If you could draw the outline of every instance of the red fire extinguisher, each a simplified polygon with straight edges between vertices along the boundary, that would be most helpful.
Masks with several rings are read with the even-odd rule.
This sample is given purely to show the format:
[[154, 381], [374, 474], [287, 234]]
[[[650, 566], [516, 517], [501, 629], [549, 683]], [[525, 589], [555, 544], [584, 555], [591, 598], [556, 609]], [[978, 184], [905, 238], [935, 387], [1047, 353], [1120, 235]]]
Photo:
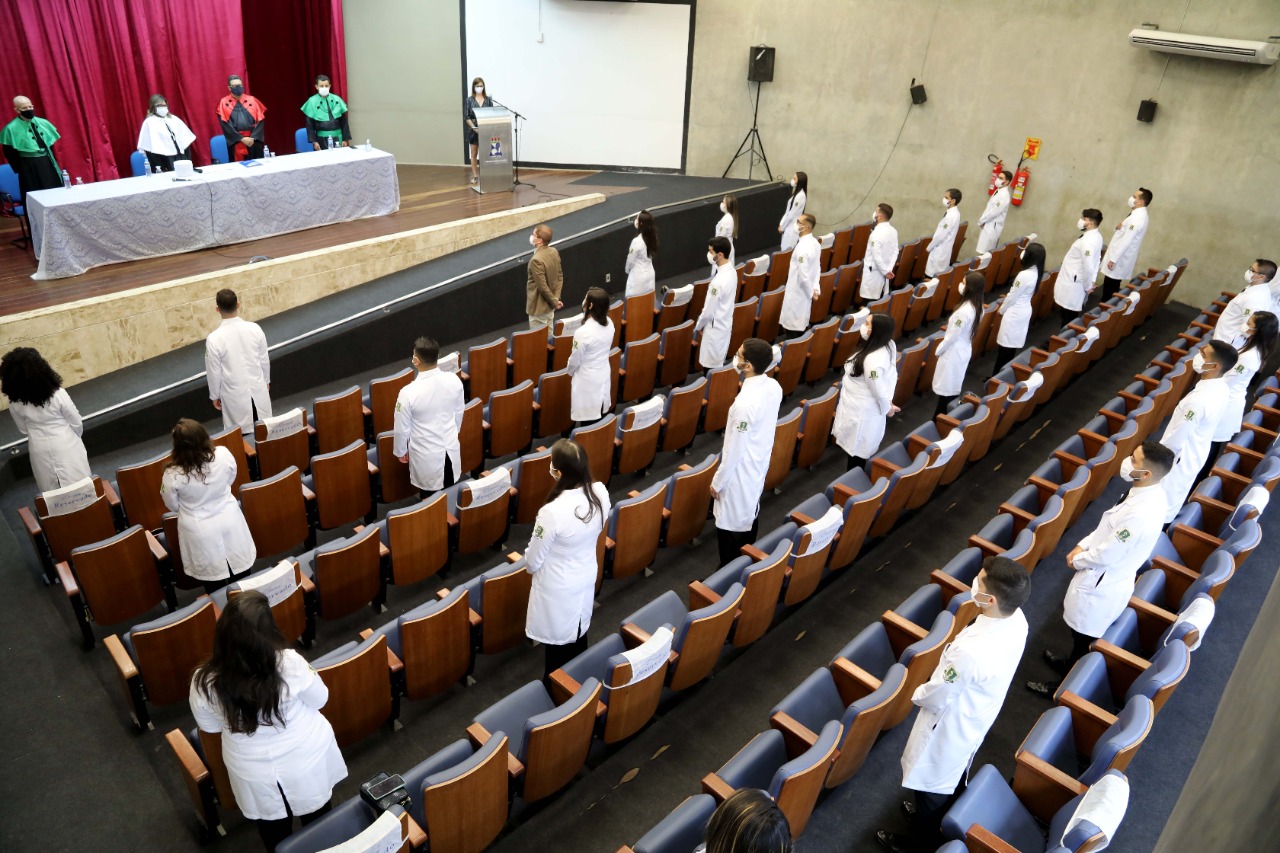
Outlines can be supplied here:
[[996, 183], [1001, 174], [1004, 169], [1003, 162], [994, 155], [988, 155], [989, 162], [993, 163], [993, 168], [989, 182], [988, 195], [993, 195], [996, 191]]
[[1014, 178], [1011, 194], [1011, 204], [1015, 206], [1021, 206], [1030, 177], [1029, 169], [1025, 167], [1021, 167], [1017, 172]]

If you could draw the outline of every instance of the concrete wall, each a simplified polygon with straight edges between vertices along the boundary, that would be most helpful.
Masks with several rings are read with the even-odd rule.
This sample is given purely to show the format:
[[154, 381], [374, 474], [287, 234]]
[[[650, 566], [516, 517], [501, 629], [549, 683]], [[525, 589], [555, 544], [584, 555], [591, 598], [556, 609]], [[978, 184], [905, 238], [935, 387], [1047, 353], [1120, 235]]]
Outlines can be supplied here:
[[[773, 173], [785, 179], [798, 169], [809, 173], [809, 210], [819, 218], [819, 234], [837, 224], [866, 221], [877, 201], [895, 206], [895, 224], [904, 239], [931, 234], [942, 212], [941, 196], [950, 185], [966, 193], [961, 212], [974, 224], [985, 203], [989, 152], [1016, 163], [1027, 135], [1044, 139], [1024, 206], [1011, 212], [1004, 236], [1038, 232], [1055, 266], [1075, 236], [1074, 223], [1084, 206], [1103, 210], [1105, 235], [1127, 212], [1124, 201], [1138, 185], [1152, 189], [1151, 224], [1139, 261], [1163, 266], [1185, 255], [1193, 262], [1173, 298], [1199, 306], [1221, 288], [1239, 289], [1241, 272], [1257, 257], [1280, 257], [1275, 215], [1280, 193], [1280, 72], [1271, 68], [1174, 56], [1129, 47], [1126, 33], [1146, 20], [1175, 31], [1258, 40], [1280, 32], [1280, 3], [1275, 0], [1072, 0], [985, 0], [978, 2], [834, 0], [698, 0], [687, 167], [691, 174], [721, 174], [751, 123], [751, 93], [745, 80], [748, 45], [767, 44], [777, 47], [775, 80], [762, 86], [759, 126]], [[1160, 105], [1153, 125], [1135, 121], [1139, 101], [1154, 97]], [[928, 103], [912, 107], [907, 89], [913, 76], [927, 85]], [[731, 174], [746, 177], [745, 157]]]
[[356, 140], [372, 139], [375, 145], [394, 154], [399, 163], [461, 165], [463, 158], [461, 109], [466, 87], [462, 81], [459, 0], [343, 0], [343, 11], [349, 92], [342, 93], [351, 105], [351, 129]]

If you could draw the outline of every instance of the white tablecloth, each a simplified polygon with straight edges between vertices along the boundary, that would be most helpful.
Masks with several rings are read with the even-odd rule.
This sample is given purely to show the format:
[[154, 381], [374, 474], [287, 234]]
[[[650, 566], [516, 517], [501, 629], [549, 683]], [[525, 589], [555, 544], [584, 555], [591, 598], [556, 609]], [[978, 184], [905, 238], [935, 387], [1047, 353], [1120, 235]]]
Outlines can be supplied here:
[[342, 148], [274, 157], [249, 167], [236, 163], [207, 166], [192, 181], [175, 181], [171, 174], [129, 178], [34, 192], [27, 195], [33, 242], [39, 266], [32, 278], [42, 280], [70, 277], [101, 265], [191, 251], [272, 236], [327, 224], [394, 213], [400, 206], [394, 156], [384, 151]]

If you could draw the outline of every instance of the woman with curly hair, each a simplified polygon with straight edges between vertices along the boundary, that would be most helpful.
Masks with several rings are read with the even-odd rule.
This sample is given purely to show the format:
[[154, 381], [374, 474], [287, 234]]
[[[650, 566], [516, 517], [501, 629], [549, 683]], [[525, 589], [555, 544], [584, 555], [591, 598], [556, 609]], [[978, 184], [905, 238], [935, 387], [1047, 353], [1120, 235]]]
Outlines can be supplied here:
[[69, 485], [91, 476], [87, 453], [81, 438], [83, 427], [80, 414], [62, 384], [62, 379], [34, 348], [20, 347], [6, 353], [0, 361], [0, 391], [9, 399], [9, 410], [19, 431], [28, 437], [28, 446], [32, 468], [39, 491], [46, 492]]

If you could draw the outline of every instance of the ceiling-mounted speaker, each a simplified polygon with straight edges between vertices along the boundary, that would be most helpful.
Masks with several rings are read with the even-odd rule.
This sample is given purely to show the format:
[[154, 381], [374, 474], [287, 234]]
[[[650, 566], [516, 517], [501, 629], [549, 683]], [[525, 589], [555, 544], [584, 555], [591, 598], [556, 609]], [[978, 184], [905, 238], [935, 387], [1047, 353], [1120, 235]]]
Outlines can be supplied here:
[[748, 75], [748, 82], [772, 82], [774, 73], [775, 48], [761, 45], [750, 47]]
[[925, 88], [923, 84], [917, 84], [914, 77], [910, 87], [910, 93], [913, 104], [918, 105], [924, 104], [927, 100], [927, 96]]
[[1153, 122], [1156, 112], [1157, 106], [1157, 102], [1153, 100], [1142, 100], [1140, 104], [1137, 116], [1138, 121], [1150, 123]]

